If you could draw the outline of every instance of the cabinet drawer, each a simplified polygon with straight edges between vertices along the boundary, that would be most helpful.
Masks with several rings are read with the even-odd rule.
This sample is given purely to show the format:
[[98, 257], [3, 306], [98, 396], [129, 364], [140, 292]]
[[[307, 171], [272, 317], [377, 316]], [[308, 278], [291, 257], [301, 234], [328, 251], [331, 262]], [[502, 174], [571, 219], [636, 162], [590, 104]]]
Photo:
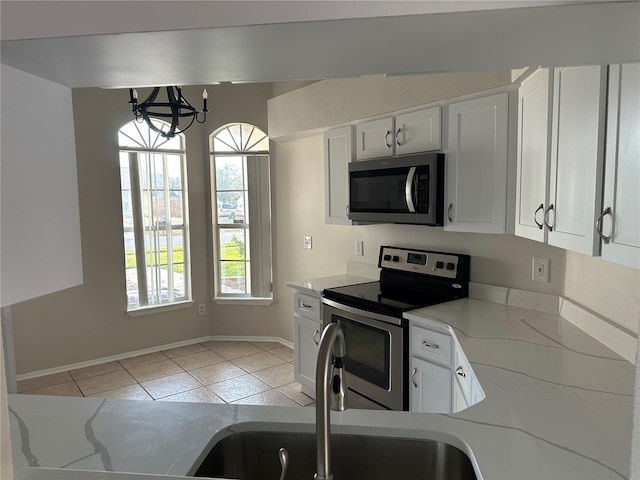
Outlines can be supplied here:
[[299, 314], [311, 319], [321, 320], [321, 303], [320, 298], [298, 292], [294, 292], [294, 313]]
[[445, 333], [438, 332], [412, 325], [411, 330], [411, 354], [420, 356], [424, 358], [437, 361], [450, 367], [453, 360], [453, 347], [452, 349], [453, 340], [451, 336]]

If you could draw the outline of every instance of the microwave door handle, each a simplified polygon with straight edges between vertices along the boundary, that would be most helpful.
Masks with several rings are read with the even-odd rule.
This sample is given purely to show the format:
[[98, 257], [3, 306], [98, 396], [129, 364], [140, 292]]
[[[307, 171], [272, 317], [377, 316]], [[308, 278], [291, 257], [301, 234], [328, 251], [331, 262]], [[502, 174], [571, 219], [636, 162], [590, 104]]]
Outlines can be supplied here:
[[405, 187], [405, 196], [408, 209], [410, 213], [415, 213], [415, 208], [413, 200], [413, 186], [416, 169], [416, 167], [410, 167], [407, 177]]

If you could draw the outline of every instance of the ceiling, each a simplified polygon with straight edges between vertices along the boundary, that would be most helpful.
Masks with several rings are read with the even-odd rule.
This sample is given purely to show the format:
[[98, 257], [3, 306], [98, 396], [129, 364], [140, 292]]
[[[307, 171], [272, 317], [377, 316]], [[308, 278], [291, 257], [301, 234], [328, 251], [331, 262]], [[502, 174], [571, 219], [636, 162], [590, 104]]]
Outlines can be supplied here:
[[307, 1], [207, 2], [43, 2], [2, 2], [2, 63], [71, 87], [100, 87], [111, 88], [174, 84], [185, 85], [224, 82], [307, 80], [377, 74], [402, 74], [515, 68], [532, 65], [561, 65], [640, 61], [640, 5], [637, 1], [605, 2], [454, 2], [326, 2]]

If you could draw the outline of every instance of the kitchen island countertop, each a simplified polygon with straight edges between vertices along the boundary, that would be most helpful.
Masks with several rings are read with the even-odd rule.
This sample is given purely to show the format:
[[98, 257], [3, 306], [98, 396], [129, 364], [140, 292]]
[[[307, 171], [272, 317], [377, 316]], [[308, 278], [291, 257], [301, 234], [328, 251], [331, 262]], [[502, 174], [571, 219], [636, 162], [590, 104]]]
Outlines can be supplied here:
[[[445, 432], [459, 438], [472, 449], [484, 480], [551, 479], [628, 479], [631, 438], [635, 367], [558, 315], [471, 299], [463, 299], [411, 312], [408, 316], [415, 320], [440, 321], [449, 325], [463, 348], [486, 394], [486, 399], [466, 410], [455, 414], [428, 414], [351, 410], [331, 416], [335, 432], [343, 428], [391, 428], [418, 437], [425, 431]], [[168, 402], [9, 395], [10, 419], [16, 480], [65, 478], [46, 468], [85, 470], [89, 472], [68, 472], [72, 479], [128, 479], [128, 475], [104, 474], [107, 470], [136, 473], [135, 480], [144, 478], [142, 474], [182, 476], [188, 474], [208, 449], [214, 436], [229, 426], [257, 422], [311, 426], [314, 422], [314, 408], [268, 407]]]

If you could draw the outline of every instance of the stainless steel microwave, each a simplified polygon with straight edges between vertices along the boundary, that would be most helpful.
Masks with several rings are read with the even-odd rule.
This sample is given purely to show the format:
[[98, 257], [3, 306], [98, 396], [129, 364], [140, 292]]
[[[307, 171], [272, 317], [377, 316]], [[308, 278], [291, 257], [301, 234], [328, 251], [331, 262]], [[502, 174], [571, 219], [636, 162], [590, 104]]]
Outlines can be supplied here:
[[349, 218], [355, 222], [368, 223], [395, 223], [433, 225], [443, 225], [444, 201], [444, 153], [423, 153], [402, 156], [353, 162], [349, 163]]

